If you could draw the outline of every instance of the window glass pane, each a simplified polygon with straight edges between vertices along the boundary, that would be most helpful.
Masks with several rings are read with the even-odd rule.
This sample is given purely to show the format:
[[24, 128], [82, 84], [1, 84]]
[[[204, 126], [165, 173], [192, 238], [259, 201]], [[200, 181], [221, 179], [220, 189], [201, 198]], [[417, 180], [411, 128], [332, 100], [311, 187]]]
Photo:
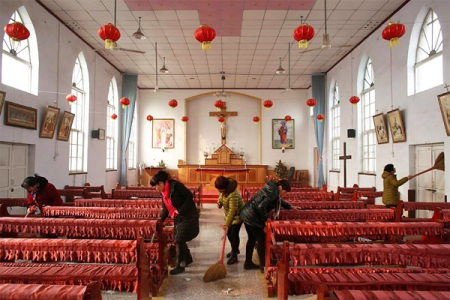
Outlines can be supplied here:
[[416, 65], [416, 91], [419, 92], [426, 90], [438, 85], [443, 84], [443, 66], [442, 53], [436, 56], [429, 60], [424, 63]]

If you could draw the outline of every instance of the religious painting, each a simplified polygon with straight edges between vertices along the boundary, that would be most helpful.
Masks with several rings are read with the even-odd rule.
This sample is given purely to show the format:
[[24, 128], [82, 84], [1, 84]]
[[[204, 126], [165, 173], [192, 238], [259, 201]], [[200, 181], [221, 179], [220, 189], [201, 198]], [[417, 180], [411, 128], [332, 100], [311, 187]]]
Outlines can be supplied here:
[[399, 109], [397, 109], [387, 112], [387, 116], [388, 120], [393, 143], [404, 142], [406, 141], [406, 134], [401, 113]]
[[160, 149], [174, 148], [174, 131], [175, 119], [153, 119], [152, 140], [152, 148], [162, 148]]
[[4, 118], [5, 125], [13, 126], [37, 130], [37, 109], [17, 104], [5, 100], [5, 120]]
[[438, 98], [439, 104], [443, 119], [445, 129], [446, 129], [447, 136], [450, 136], [450, 92], [448, 92], [437, 96], [439, 97]]
[[2, 111], [3, 106], [6, 96], [6, 92], [0, 91], [0, 116]]
[[76, 115], [67, 111], [64, 111], [59, 127], [57, 135], [57, 139], [63, 141], [68, 141], [70, 135], [72, 124], [75, 116]]
[[57, 122], [59, 115], [60, 109], [56, 107], [50, 106], [48, 106], [45, 112], [45, 114], [41, 127], [39, 137], [42, 138], [47, 138], [52, 139], [56, 128]]
[[380, 144], [388, 143], [389, 141], [389, 137], [385, 120], [383, 112], [379, 114], [373, 116], [374, 126], [376, 134], [377, 139], [377, 143]]
[[272, 149], [295, 149], [294, 119], [287, 121], [283, 119], [272, 119]]

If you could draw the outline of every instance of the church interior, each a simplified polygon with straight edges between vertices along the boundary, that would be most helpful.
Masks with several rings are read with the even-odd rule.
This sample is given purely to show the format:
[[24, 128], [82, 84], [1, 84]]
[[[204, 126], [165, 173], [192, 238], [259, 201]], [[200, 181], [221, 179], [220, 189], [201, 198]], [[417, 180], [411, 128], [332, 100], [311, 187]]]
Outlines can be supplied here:
[[[0, 299], [262, 299], [450, 299], [450, 173], [445, 170], [450, 161], [450, 0], [0, 0], [0, 22], [4, 28], [0, 64], [0, 205]], [[226, 265], [227, 277], [208, 284], [201, 278], [222, 254], [224, 211], [216, 206], [223, 193], [214, 183], [220, 175], [234, 180], [244, 204], [251, 203], [269, 182], [288, 181], [291, 190], [279, 197], [291, 204], [291, 210], [273, 209], [264, 223], [265, 258], [254, 253], [253, 261], [262, 266], [259, 270], [247, 270], [243, 267], [248, 237], [244, 224], [239, 232], [240, 244], [236, 263]], [[161, 221], [160, 213], [167, 208], [166, 197], [152, 181], [163, 170], [190, 191], [200, 219], [200, 234], [188, 243], [193, 262], [179, 275], [170, 275], [179, 263], [180, 250], [173, 216]], [[24, 179], [35, 174], [45, 177], [55, 188], [64, 201], [63, 205], [43, 205], [37, 214], [29, 215], [29, 199], [36, 193], [23, 185]], [[393, 189], [396, 202], [392, 205], [387, 200], [385, 172], [397, 175]], [[227, 242], [225, 252], [233, 251]]]

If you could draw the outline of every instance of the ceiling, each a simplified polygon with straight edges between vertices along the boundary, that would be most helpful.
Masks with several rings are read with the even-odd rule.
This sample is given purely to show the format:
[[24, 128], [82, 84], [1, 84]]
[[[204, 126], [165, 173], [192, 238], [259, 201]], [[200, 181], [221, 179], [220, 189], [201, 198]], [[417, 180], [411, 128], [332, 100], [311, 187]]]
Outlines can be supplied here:
[[[121, 51], [103, 50], [98, 52], [121, 72], [138, 73], [138, 88], [183, 89], [222, 89], [222, 85], [227, 89], [303, 89], [311, 87], [311, 73], [326, 72], [397, 10], [408, 1], [404, 0], [326, 0], [327, 12], [327, 29], [332, 47], [328, 49], [321, 49], [323, 35], [325, 31], [325, 19], [324, 0], [117, 0], [116, 25], [122, 34], [117, 43], [120, 48], [143, 50], [145, 54]], [[114, 23], [115, 0], [37, 0], [93, 48], [102, 50], [104, 43], [97, 34], [99, 28], [109, 22]], [[308, 49], [318, 49], [314, 51], [304, 52], [293, 38], [293, 32], [301, 23], [301, 18], [315, 29], [316, 35], [310, 42]], [[217, 34], [209, 50], [203, 51], [200, 44], [193, 36], [200, 24], [207, 24], [215, 28]], [[131, 37], [138, 27], [138, 18], [141, 17], [141, 29], [147, 38], [139, 40]], [[170, 73], [156, 75], [156, 71], [162, 67], [163, 56]], [[280, 64], [279, 57], [286, 72], [280, 75], [275, 73]], [[345, 48], [335, 47], [344, 44], [353, 46]], [[222, 70], [226, 79], [222, 80]], [[155, 47], [157, 43], [157, 56]]]

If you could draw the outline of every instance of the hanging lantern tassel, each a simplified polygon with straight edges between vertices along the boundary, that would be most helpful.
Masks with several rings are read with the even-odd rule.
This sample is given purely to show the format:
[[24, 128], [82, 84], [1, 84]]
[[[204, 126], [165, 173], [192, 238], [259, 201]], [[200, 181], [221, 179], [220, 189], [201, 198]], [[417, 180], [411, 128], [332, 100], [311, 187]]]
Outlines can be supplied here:
[[301, 25], [294, 30], [293, 35], [294, 39], [298, 41], [299, 50], [300, 49], [305, 49], [309, 46], [309, 41], [314, 37], [315, 33], [314, 28], [308, 24], [302, 22]]
[[205, 24], [203, 24], [194, 32], [194, 36], [197, 40], [198, 42], [202, 43], [202, 50], [207, 50], [211, 48], [211, 43], [214, 39], [216, 37], [216, 33], [214, 29], [211, 27]]

